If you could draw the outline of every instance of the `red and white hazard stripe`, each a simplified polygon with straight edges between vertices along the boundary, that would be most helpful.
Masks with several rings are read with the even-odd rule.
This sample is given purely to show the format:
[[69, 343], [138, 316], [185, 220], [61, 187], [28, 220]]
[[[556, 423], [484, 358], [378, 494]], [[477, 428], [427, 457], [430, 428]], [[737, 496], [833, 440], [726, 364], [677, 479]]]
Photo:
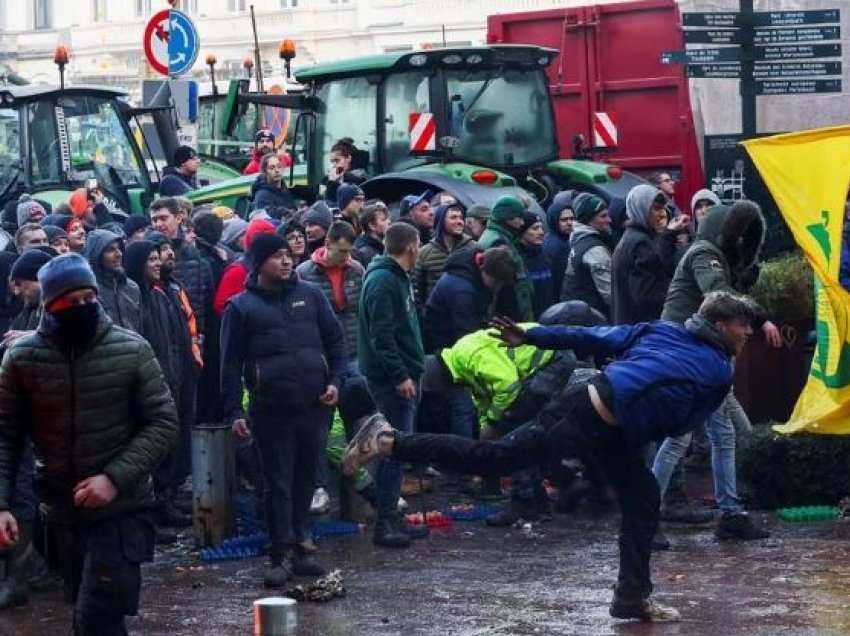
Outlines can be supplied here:
[[409, 118], [410, 150], [414, 152], [432, 151], [436, 149], [436, 125], [433, 113], [410, 113]]
[[611, 114], [606, 112], [595, 112], [593, 115], [593, 133], [594, 147], [599, 148], [613, 148], [617, 147], [618, 133], [617, 127]]

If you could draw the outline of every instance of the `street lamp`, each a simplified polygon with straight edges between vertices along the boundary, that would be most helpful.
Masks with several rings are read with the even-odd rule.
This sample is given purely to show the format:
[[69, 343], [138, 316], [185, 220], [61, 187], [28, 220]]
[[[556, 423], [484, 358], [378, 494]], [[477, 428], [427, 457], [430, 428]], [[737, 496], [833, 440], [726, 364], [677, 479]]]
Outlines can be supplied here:
[[60, 90], [64, 90], [64, 73], [65, 67], [68, 63], [69, 59], [69, 55], [68, 48], [62, 44], [56, 46], [54, 54], [54, 64], [56, 64], [59, 70], [60, 76]]
[[209, 67], [212, 85], [213, 95], [217, 97], [218, 93], [215, 76], [215, 66], [217, 62], [217, 57], [213, 54], [209, 54], [206, 58], [206, 65]]
[[279, 46], [279, 57], [284, 60], [287, 80], [289, 80], [291, 76], [291, 61], [296, 57], [296, 46], [294, 41], [289, 39], [284, 39]]

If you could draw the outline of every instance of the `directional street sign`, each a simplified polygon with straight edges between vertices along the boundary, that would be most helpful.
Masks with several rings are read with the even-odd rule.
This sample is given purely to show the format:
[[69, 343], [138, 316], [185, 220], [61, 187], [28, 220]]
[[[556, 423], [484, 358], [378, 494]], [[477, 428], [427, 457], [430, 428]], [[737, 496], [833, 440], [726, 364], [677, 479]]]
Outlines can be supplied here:
[[837, 57], [841, 57], [842, 53], [842, 48], [840, 43], [832, 43], [828, 44], [777, 45], [760, 47], [755, 47], [754, 51], [755, 59], [760, 60], [772, 61], [802, 59]]
[[782, 80], [756, 81], [755, 93], [759, 95], [802, 94], [820, 93], [833, 93], [842, 91], [842, 79], [820, 79], [818, 80]]
[[167, 9], [154, 14], [146, 25], [143, 42], [145, 57], [152, 68], [162, 75], [173, 76], [182, 74], [191, 69], [197, 57], [199, 48], [199, 39], [193, 23], [184, 13], [171, 9]]
[[742, 44], [742, 35], [740, 31], [736, 29], [714, 29], [712, 30], [688, 30], [684, 31], [684, 39], [685, 43], [694, 44]]
[[757, 78], [774, 78], [807, 77], [826, 75], [839, 75], [842, 71], [842, 66], [841, 62], [836, 61], [834, 62], [802, 62], [780, 63], [757, 63], [754, 68], [753, 76]]
[[742, 21], [741, 14], [736, 12], [718, 12], [714, 13], [690, 12], [682, 13], [683, 26], [688, 27], [700, 27], [729, 28], [742, 26]]
[[740, 48], [736, 47], [727, 47], [725, 48], [710, 48], [681, 50], [663, 51], [661, 57], [661, 62], [665, 64], [684, 63], [703, 63], [732, 62], [740, 60]]
[[755, 12], [752, 17], [752, 22], [753, 26], [786, 27], [794, 26], [818, 24], [831, 24], [840, 22], [840, 12], [837, 8], [827, 10], [788, 11], [770, 12]]
[[741, 77], [741, 64], [691, 64], [687, 65], [687, 76], [693, 78], [722, 79], [736, 79]]
[[800, 27], [785, 29], [768, 29], [756, 28], [754, 34], [754, 44], [759, 45], [794, 43], [802, 43], [835, 40], [840, 40], [840, 27], [836, 25], [834, 26]]

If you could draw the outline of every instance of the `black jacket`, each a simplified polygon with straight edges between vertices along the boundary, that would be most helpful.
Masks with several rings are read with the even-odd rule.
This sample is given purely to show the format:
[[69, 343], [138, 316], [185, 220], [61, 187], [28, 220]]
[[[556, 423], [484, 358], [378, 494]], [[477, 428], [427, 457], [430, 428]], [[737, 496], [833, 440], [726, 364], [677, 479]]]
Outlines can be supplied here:
[[[14, 479], [25, 438], [29, 436], [33, 441], [36, 457], [36, 494], [47, 510], [48, 519], [85, 522], [101, 520], [129, 511], [147, 508], [153, 504], [152, 473], [166, 457], [177, 439], [178, 427], [174, 402], [149, 344], [138, 334], [115, 326], [101, 309], [96, 333], [91, 344], [81, 352], [72, 355], [55, 343], [52, 319], [45, 314], [37, 331], [21, 338], [9, 348], [0, 367], [0, 510], [8, 510], [11, 502]], [[118, 496], [108, 505], [92, 510], [73, 506], [73, 488], [81, 480], [101, 473], [106, 474], [117, 488]]]
[[382, 240], [367, 234], [361, 234], [356, 239], [354, 245], [354, 257], [366, 268], [374, 257], [384, 254], [384, 246]]
[[479, 268], [476, 263], [476, 257], [482, 250], [475, 248], [464, 248], [448, 257], [443, 275], [440, 277], [426, 303], [424, 325], [426, 353], [433, 353], [440, 349], [453, 346], [457, 340], [463, 336], [483, 328], [487, 325], [494, 298], [492, 293], [483, 283]]
[[173, 240], [176, 254], [176, 261], [174, 275], [177, 282], [185, 289], [196, 318], [199, 332], [205, 334], [207, 328], [206, 317], [212, 310], [212, 306], [214, 291], [211, 268], [208, 262], [202, 258], [198, 249], [183, 238], [182, 234]]
[[160, 196], [182, 196], [191, 191], [198, 189], [197, 181], [195, 176], [190, 176], [180, 172], [174, 167], [168, 166], [163, 171], [163, 177], [160, 186]]
[[244, 417], [242, 402], [243, 377], [249, 393], [251, 413], [284, 415], [288, 412], [303, 411], [320, 406], [318, 399], [328, 385], [340, 386], [348, 364], [342, 329], [328, 300], [317, 287], [299, 280], [294, 274], [279, 294], [271, 294], [258, 287], [255, 276], [251, 275], [244, 291], [229, 302], [223, 318], [221, 332], [221, 384], [225, 413], [231, 421]]
[[251, 190], [251, 196], [253, 203], [253, 210], [265, 209], [272, 217], [280, 218], [283, 210], [294, 211], [297, 207], [289, 190], [281, 184], [281, 186], [275, 186], [267, 182], [261, 174], [252, 185]]
[[612, 324], [632, 324], [660, 319], [667, 293], [676, 266], [676, 233], [668, 231], [656, 236], [643, 226], [633, 225], [626, 229], [612, 256], [612, 295], [611, 318]]

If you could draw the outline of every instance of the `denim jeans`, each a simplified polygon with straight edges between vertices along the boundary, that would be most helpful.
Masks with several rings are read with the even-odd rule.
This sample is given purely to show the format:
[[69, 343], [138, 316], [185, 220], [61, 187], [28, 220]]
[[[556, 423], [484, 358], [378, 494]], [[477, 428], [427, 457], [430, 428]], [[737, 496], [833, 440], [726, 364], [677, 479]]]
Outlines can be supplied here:
[[525, 468], [559, 461], [562, 456], [591, 458], [601, 466], [618, 496], [622, 516], [619, 542], [620, 566], [616, 592], [623, 599], [639, 599], [648, 597], [652, 590], [649, 565], [651, 540], [658, 526], [659, 508], [658, 484], [638, 453], [627, 447], [618, 429], [601, 421], [590, 403], [586, 386], [569, 388], [547, 405], [535, 421], [524, 425], [499, 440], [477, 441], [449, 435], [420, 434], [397, 435], [394, 446], [394, 458], [400, 461], [427, 462], [446, 469], [464, 473], [497, 476], [516, 472]]
[[[417, 392], [415, 398], [402, 398], [396, 392], [395, 385], [374, 382], [367, 379], [369, 390], [378, 408], [393, 428], [404, 433], [411, 433], [414, 428], [416, 413], [421, 394], [420, 388], [417, 384]], [[403, 464], [394, 458], [378, 460], [375, 476], [375, 480], [377, 491], [377, 505], [376, 515], [378, 519], [384, 519], [393, 518], [397, 513], [397, 505], [400, 494], [403, 477]]]
[[[707, 419], [706, 426], [711, 445], [712, 470], [718, 506], [723, 514], [740, 513], [743, 509], [737, 494], [735, 451], [736, 432], [727, 412], [725, 403]], [[669, 486], [674, 469], [686, 453], [691, 440], [691, 433], [679, 437], [666, 439], [656, 455], [652, 470], [658, 482], [663, 497]]]
[[328, 432], [327, 422], [330, 411], [327, 407], [317, 406], [306, 411], [286, 414], [251, 414], [251, 426], [261, 461], [264, 486], [265, 514], [271, 542], [271, 556], [274, 561], [310, 536], [310, 525], [309, 512], [320, 456], [325, 450]]
[[478, 418], [477, 410], [467, 389], [462, 391], [451, 391], [448, 397], [451, 423], [451, 433], [462, 437], [473, 438]]

